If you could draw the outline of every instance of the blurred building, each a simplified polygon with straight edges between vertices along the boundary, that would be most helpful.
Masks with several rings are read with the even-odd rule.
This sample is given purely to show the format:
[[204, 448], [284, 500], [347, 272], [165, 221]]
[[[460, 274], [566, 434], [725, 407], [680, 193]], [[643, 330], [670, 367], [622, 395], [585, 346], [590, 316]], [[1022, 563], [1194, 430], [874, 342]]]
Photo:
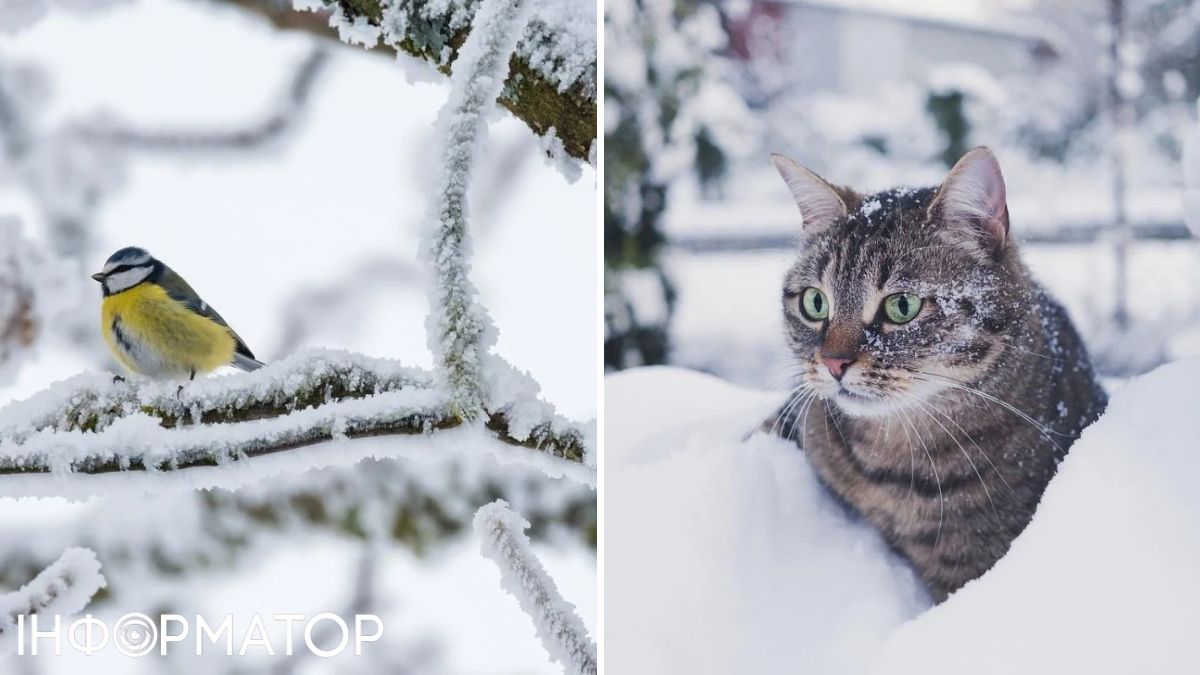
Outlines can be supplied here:
[[1054, 30], [1034, 17], [979, 5], [965, 12], [966, 5], [958, 5], [959, 11], [948, 11], [944, 5], [932, 9], [927, 3], [867, 2], [860, 0], [753, 0], [738, 15], [729, 17], [730, 50], [735, 57], [751, 64], [757, 91], [747, 92], [753, 103], [765, 103], [781, 88], [797, 86], [846, 94], [870, 96], [883, 81], [922, 80], [931, 66], [957, 62], [975, 64], [996, 77], [1050, 67], [1061, 58]]

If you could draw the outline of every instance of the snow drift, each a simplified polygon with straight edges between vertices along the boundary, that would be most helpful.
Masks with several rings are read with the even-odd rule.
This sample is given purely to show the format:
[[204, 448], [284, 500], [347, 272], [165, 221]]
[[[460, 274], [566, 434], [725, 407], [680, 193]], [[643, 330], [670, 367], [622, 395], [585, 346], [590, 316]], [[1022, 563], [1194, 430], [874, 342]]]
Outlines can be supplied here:
[[823, 491], [801, 453], [792, 444], [751, 432], [783, 396], [739, 389], [710, 377], [675, 369], [641, 369], [606, 378], [606, 665], [620, 672], [996, 673], [1028, 672], [1179, 673], [1195, 670], [1190, 644], [1200, 627], [1200, 494], [1190, 482], [1200, 473], [1200, 359], [1171, 363], [1117, 390], [1106, 414], [1083, 434], [1053, 480], [1034, 519], [1006, 556], [988, 573], [933, 609], [913, 575], [870, 528], [855, 521]]

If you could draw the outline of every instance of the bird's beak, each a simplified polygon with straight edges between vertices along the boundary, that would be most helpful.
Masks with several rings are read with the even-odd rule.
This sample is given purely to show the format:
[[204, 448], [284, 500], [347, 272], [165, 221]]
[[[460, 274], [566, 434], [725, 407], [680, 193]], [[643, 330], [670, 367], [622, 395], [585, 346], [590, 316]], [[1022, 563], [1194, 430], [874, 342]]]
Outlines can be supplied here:
[[98, 282], [103, 282], [106, 276], [102, 273], [96, 273], [90, 276], [92, 279]]

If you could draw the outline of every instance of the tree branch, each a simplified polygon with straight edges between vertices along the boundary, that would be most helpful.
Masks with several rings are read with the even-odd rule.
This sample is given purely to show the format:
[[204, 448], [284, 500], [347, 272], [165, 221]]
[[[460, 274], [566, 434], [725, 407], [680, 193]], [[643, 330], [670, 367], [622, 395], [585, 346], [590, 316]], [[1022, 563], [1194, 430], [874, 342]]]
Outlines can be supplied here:
[[521, 607], [532, 620], [543, 646], [553, 659], [559, 662], [567, 675], [595, 675], [597, 668], [596, 648], [573, 605], [565, 601], [533, 550], [524, 532], [530, 524], [510, 509], [506, 501], [498, 500], [480, 508], [474, 517], [474, 529], [482, 540], [481, 553], [495, 563], [501, 571], [502, 586], [516, 598]]
[[329, 60], [329, 54], [323, 46], [311, 50], [295, 69], [281, 95], [279, 103], [263, 118], [243, 128], [206, 130], [195, 128], [161, 129], [146, 129], [113, 121], [86, 121], [75, 125], [74, 131], [85, 142], [117, 146], [123, 149], [150, 152], [168, 152], [177, 154], [187, 152], [211, 152], [225, 150], [253, 150], [274, 142], [290, 130], [308, 109], [314, 88]]
[[[113, 382], [106, 375], [84, 374], [58, 384], [27, 401], [19, 402], [0, 410], [0, 474], [73, 473], [94, 474], [135, 471], [176, 472], [196, 467], [220, 466], [337, 439], [400, 435], [427, 435], [464, 425], [464, 419], [451, 413], [446, 396], [428, 373], [389, 361], [340, 352], [318, 350], [297, 355], [250, 373], [195, 381], [180, 387], [172, 383], [135, 381]], [[540, 401], [514, 400], [495, 405], [483, 427], [488, 435], [505, 444], [529, 448], [572, 463], [582, 462], [587, 452], [582, 431], [554, 414], [550, 406]], [[513, 432], [514, 413], [520, 415], [520, 432]]]
[[[533, 18], [509, 64], [509, 73], [497, 103], [522, 120], [537, 136], [544, 136], [553, 128], [567, 155], [586, 162], [597, 134], [596, 77], [596, 47], [593, 16], [591, 31], [574, 30], [560, 23], [571, 18], [588, 18], [581, 2], [581, 16], [571, 17], [569, 12], [561, 12], [563, 17]], [[445, 13], [431, 15], [429, 0], [415, 0], [409, 4], [403, 35], [397, 35], [384, 25], [387, 0], [330, 0], [330, 4], [347, 22], [363, 17], [369, 25], [381, 29], [384, 43], [378, 53], [407, 55], [429, 63], [448, 76], [472, 25], [459, 25], [459, 3], [441, 3]], [[329, 39], [339, 39], [339, 30], [331, 24], [329, 13], [298, 12], [275, 0], [218, 0], [261, 16], [279, 29], [303, 31]], [[589, 58], [580, 56], [590, 50]]]
[[452, 413], [469, 420], [484, 410], [488, 396], [484, 366], [496, 339], [496, 331], [469, 278], [471, 245], [468, 229], [467, 194], [474, 160], [487, 129], [485, 113], [490, 110], [501, 88], [509, 58], [528, 19], [528, 4], [523, 0], [484, 0], [474, 16], [475, 28], [468, 39], [451, 80], [451, 92], [438, 117], [441, 155], [430, 206], [430, 227], [420, 255], [429, 268], [433, 282], [429, 286], [431, 311], [427, 324], [430, 345], [451, 395]]

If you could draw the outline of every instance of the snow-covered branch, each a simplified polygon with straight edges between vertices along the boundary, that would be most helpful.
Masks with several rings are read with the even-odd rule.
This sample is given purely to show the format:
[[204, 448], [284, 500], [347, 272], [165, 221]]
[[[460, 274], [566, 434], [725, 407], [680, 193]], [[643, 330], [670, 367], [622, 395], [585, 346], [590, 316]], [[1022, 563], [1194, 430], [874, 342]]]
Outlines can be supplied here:
[[597, 673], [596, 649], [573, 605], [563, 599], [556, 586], [532, 550], [524, 531], [530, 525], [501, 499], [478, 509], [473, 526], [482, 540], [481, 552], [500, 568], [503, 588], [516, 597], [522, 608], [532, 619], [539, 637], [548, 653], [563, 666], [565, 672], [571, 675], [586, 675]]
[[[544, 136], [553, 128], [567, 156], [587, 162], [597, 133], [597, 55], [595, 3], [584, 0], [543, 0], [521, 35], [497, 102], [525, 122], [536, 135]], [[477, 21], [472, 15], [479, 3], [474, 0], [431, 1], [365, 0], [302, 0], [295, 6], [316, 12], [294, 12], [274, 0], [222, 0], [262, 16], [278, 28], [303, 31], [371, 48], [382, 42], [383, 47], [374, 50], [385, 55], [395, 53], [422, 60], [446, 75], [458, 70], [461, 49]]]
[[106, 581], [100, 570], [100, 565], [93, 551], [81, 548], [72, 548], [64, 551], [59, 559], [18, 590], [0, 597], [0, 647], [11, 648], [17, 635], [18, 616], [43, 615], [67, 615], [79, 612], [86, 606], [96, 592], [106, 586]]
[[[204, 379], [184, 384], [142, 381], [114, 381], [110, 375], [85, 373], [55, 385], [28, 400], [0, 408], [0, 475], [85, 473], [90, 474], [135, 471], [175, 472], [195, 467], [222, 466], [337, 439], [403, 435], [424, 437], [465, 424], [451, 412], [450, 398], [426, 371], [404, 367], [396, 362], [336, 351], [316, 350], [299, 354], [250, 373]], [[582, 462], [587, 454], [584, 432], [554, 414], [551, 405], [524, 397], [536, 392], [536, 385], [521, 387], [511, 374], [503, 377], [504, 390], [512, 393], [508, 400], [497, 400], [486, 412], [481, 431], [504, 444], [521, 446], [572, 462]]]
[[465, 419], [475, 418], [485, 407], [488, 396], [484, 371], [497, 335], [489, 316], [478, 301], [478, 292], [469, 278], [471, 245], [468, 231], [467, 194], [474, 157], [487, 130], [486, 113], [490, 110], [502, 86], [510, 57], [527, 17], [527, 0], [483, 0], [474, 18], [474, 29], [464, 44], [454, 70], [450, 95], [439, 114], [438, 124], [441, 140], [441, 165], [431, 197], [429, 239], [424, 243], [422, 259], [431, 267], [430, 300], [431, 311], [427, 324], [430, 345], [451, 393], [452, 413]]

